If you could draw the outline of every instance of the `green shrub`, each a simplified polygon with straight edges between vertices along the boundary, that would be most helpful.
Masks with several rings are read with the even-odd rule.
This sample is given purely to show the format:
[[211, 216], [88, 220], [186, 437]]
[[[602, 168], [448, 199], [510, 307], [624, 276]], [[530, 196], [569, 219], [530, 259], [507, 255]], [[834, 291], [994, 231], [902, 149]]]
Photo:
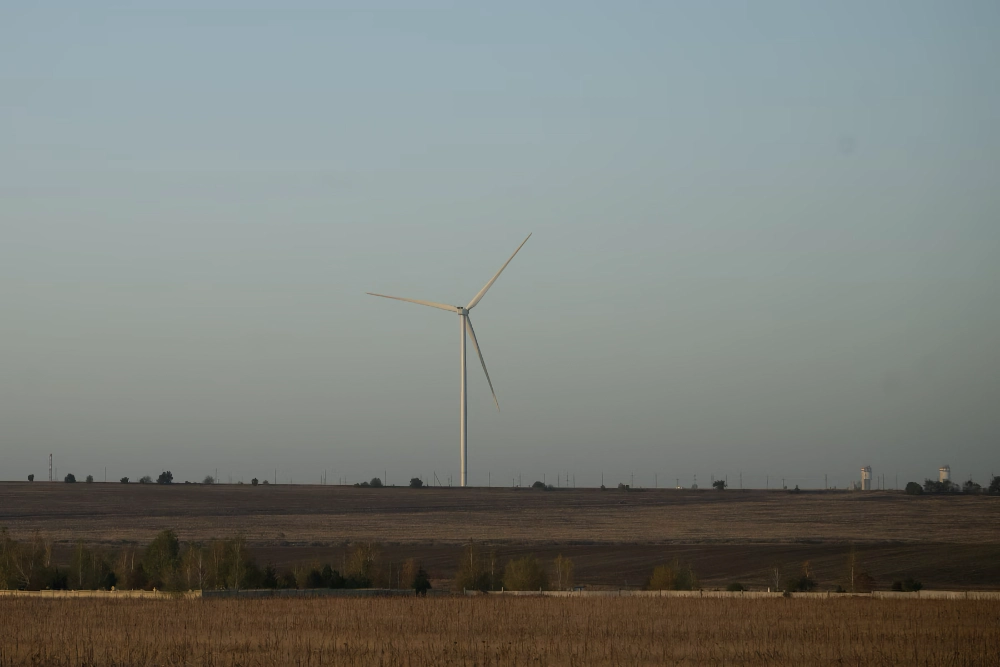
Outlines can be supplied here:
[[508, 590], [517, 591], [535, 591], [548, 589], [548, 580], [546, 572], [537, 558], [533, 554], [517, 559], [508, 561], [504, 570], [503, 587]]
[[905, 493], [908, 495], [920, 495], [924, 493], [923, 489], [920, 484], [911, 481], [906, 484], [905, 489]]
[[415, 591], [416, 595], [421, 596], [426, 596], [427, 591], [432, 588], [426, 571], [422, 567], [417, 570], [412, 582], [412, 587]]
[[76, 483], [77, 481], [74, 474], [70, 473], [65, 476], [64, 481], [64, 482], [69, 483]]
[[815, 590], [818, 584], [810, 577], [806, 575], [802, 575], [802, 576], [790, 578], [786, 583], [785, 589], [792, 592], [809, 592]]

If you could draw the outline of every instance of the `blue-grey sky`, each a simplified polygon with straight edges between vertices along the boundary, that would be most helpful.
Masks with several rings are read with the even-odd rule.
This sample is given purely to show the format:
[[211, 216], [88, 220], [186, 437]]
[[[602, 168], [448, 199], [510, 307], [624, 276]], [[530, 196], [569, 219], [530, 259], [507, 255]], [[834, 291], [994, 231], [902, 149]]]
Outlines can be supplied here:
[[534, 235], [473, 314], [502, 410], [498, 416], [475, 358], [470, 358], [470, 481], [506, 484], [569, 472], [580, 485], [634, 479], [644, 486], [743, 473], [743, 483], [847, 484], [866, 463], [893, 483], [930, 476], [946, 461], [960, 479], [1000, 471], [1000, 38], [1000, 5], [994, 2], [537, 3], [296, 3], [216, 2], [118, 3], [6, 3], [0, 13], [0, 479], [44, 478], [50, 451], [60, 472], [114, 479], [173, 470], [176, 479], [272, 477], [299, 482], [388, 475], [390, 482], [458, 473], [458, 320], [446, 312], [364, 296], [368, 290], [457, 304], [469, 301], [529, 231]]

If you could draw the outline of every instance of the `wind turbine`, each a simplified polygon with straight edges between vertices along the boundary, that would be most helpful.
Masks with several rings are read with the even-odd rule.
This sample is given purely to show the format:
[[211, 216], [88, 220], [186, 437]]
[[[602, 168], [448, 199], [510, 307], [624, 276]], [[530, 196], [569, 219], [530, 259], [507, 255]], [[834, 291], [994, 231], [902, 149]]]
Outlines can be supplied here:
[[461, 474], [460, 486], [465, 487], [467, 483], [467, 387], [466, 342], [467, 333], [479, 358], [499, 413], [499, 404], [474, 332], [469, 313], [481, 300], [507, 266], [531, 236], [530, 233], [500, 269], [475, 296], [466, 306], [453, 306], [439, 303], [373, 293], [366, 294], [379, 297], [403, 301], [445, 310], [459, 315], [461, 332], [460, 345], [460, 465]]

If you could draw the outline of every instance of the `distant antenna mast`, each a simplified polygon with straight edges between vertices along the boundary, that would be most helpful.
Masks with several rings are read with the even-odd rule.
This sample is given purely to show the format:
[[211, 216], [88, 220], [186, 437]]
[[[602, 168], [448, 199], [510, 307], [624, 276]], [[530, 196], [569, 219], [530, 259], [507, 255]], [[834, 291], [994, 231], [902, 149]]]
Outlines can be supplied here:
[[50, 452], [49, 459], [49, 481], [52, 482], [53, 480], [53, 457], [51, 453]]

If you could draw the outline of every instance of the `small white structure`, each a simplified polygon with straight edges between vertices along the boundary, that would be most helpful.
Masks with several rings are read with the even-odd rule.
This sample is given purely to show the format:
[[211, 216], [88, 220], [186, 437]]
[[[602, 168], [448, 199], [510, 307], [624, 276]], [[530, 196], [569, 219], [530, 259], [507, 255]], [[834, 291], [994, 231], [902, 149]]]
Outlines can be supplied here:
[[939, 483], [950, 482], [950, 466], [946, 464], [939, 468]]
[[872, 490], [872, 470], [871, 466], [866, 466], [861, 469], [861, 491], [868, 491]]

